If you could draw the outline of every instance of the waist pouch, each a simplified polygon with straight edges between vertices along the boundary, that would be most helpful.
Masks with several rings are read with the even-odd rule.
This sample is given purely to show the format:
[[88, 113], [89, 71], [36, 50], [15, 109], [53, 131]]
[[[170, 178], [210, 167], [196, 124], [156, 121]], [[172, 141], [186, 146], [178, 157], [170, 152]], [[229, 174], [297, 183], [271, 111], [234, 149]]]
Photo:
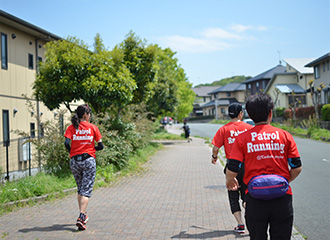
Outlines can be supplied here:
[[289, 184], [287, 180], [282, 176], [273, 174], [268, 174], [270, 175], [261, 175], [253, 177], [250, 181], [248, 185], [248, 191], [249, 193], [253, 198], [265, 200], [269, 200], [284, 196], [288, 190], [289, 186]]
[[78, 155], [76, 155], [71, 158], [75, 160], [78, 161], [82, 161], [92, 157], [92, 156], [86, 153]]

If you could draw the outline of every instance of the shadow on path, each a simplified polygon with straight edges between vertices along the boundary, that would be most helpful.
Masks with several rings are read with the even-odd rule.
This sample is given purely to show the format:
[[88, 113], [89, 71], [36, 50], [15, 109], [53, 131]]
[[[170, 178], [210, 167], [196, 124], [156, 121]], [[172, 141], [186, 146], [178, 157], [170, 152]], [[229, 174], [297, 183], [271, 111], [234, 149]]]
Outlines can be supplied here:
[[22, 233], [33, 232], [44, 232], [61, 231], [68, 231], [73, 232], [77, 232], [81, 231], [77, 229], [76, 225], [72, 224], [55, 224], [51, 226], [41, 227], [26, 228], [18, 230], [18, 232], [24, 232]]
[[175, 238], [182, 239], [207, 239], [223, 237], [229, 235], [233, 235], [234, 233], [235, 238], [244, 238], [247, 236], [245, 235], [236, 234], [231, 230], [216, 230], [206, 229], [202, 227], [194, 226], [190, 226], [193, 228], [208, 230], [208, 232], [198, 233], [190, 234], [185, 231], [180, 232], [178, 235], [175, 235], [170, 238], [173, 239], [177, 239]]

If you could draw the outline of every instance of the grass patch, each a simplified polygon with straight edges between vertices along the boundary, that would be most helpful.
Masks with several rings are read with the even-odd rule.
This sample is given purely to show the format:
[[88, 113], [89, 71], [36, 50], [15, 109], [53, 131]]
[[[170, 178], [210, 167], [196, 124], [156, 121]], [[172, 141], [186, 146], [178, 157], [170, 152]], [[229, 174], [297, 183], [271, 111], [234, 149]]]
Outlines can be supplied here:
[[298, 127], [296, 127], [296, 128], [289, 124], [272, 123], [273, 126], [283, 129], [289, 132], [294, 135], [304, 136], [314, 140], [319, 140], [330, 139], [330, 131], [326, 129], [318, 128], [320, 127], [310, 126], [310, 127], [306, 129]]
[[179, 135], [175, 134], [168, 133], [167, 131], [163, 129], [160, 129], [158, 130], [153, 134], [152, 139], [155, 140], [185, 140], [184, 135], [184, 134]]
[[230, 122], [230, 120], [219, 120], [214, 119], [208, 123], [215, 124], [226, 124]]

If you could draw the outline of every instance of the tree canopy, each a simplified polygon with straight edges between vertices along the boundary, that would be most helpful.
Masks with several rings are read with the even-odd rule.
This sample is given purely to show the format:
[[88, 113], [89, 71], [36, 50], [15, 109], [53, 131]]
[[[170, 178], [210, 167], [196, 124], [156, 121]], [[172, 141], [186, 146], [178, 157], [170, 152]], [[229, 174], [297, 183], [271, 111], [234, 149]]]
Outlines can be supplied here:
[[46, 43], [45, 62], [40, 64], [40, 72], [34, 84], [35, 96], [51, 110], [59, 108], [62, 103], [72, 112], [69, 105], [74, 101], [83, 100], [91, 105], [95, 112], [104, 112], [110, 109], [119, 113], [125, 107], [131, 104], [146, 104], [146, 109], [155, 117], [164, 114], [170, 114], [180, 120], [190, 114], [195, 95], [182, 68], [175, 57], [175, 52], [168, 48], [164, 49], [154, 44], [147, 44], [147, 40], [142, 40], [131, 31], [124, 41], [116, 46], [110, 51], [106, 49], [99, 33], [94, 39], [94, 51], [90, 51], [84, 43], [78, 39], [70, 37], [65, 40]]

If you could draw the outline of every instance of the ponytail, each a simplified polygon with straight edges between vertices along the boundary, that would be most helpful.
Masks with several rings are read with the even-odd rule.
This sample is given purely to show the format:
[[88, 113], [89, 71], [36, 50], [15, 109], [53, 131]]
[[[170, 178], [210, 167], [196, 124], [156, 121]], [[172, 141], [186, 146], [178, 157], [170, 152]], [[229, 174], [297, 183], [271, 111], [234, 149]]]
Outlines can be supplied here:
[[78, 106], [76, 112], [73, 116], [71, 120], [72, 123], [76, 130], [77, 129], [79, 128], [79, 125], [84, 114], [87, 113], [87, 114], [92, 112], [90, 106], [89, 108], [88, 104], [85, 104]]
[[78, 129], [80, 123], [80, 119], [77, 114], [78, 113], [75, 113], [72, 118], [71, 121], [73, 125], [75, 128], [76, 129]]

